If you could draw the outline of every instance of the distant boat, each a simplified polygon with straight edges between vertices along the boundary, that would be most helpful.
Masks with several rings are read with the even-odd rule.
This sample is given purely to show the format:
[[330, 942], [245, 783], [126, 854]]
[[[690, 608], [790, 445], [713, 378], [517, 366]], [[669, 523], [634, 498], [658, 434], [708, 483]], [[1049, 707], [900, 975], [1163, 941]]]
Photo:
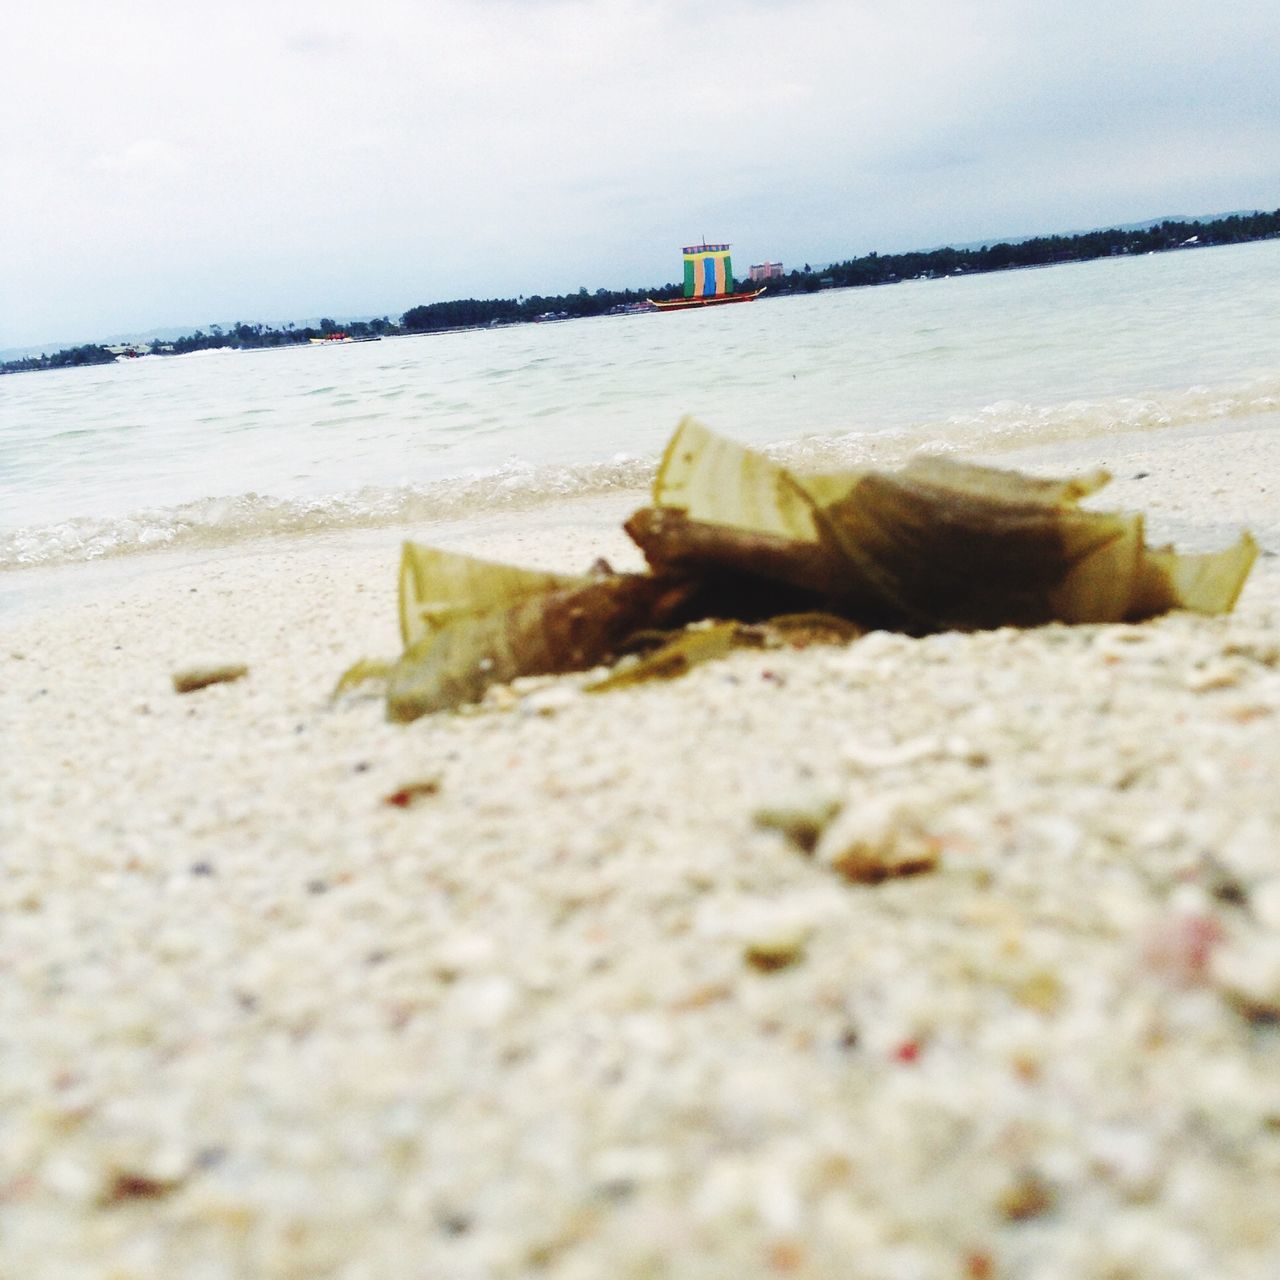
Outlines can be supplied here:
[[317, 337], [313, 336], [308, 341], [313, 345], [324, 346], [341, 343], [353, 343], [379, 341], [380, 335], [373, 335], [354, 337], [343, 331], [337, 331]]
[[764, 287], [752, 292], [734, 293], [729, 244], [702, 244], [684, 247], [684, 297], [670, 300], [647, 299], [651, 306], [660, 311], [684, 310], [710, 306], [753, 301], [766, 291]]

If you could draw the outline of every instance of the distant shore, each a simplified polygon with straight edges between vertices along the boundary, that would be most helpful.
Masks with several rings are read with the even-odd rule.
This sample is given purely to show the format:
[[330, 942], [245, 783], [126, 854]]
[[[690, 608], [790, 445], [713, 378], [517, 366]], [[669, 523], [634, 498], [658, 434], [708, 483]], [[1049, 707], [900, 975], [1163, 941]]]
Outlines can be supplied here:
[[[766, 298], [844, 288], [1088, 261], [1105, 257], [1205, 248], [1280, 237], [1280, 211], [1233, 214], [1212, 220], [1172, 220], [1065, 235], [1029, 237], [1013, 241], [894, 254], [869, 254], [816, 268], [806, 263], [803, 269], [758, 279], [767, 286]], [[279, 327], [237, 322], [226, 329], [217, 325], [172, 340], [141, 343], [130, 351], [127, 344], [88, 344], [0, 363], [0, 374], [111, 362], [133, 354], [180, 354], [199, 349], [255, 349], [300, 346], [343, 329], [355, 338], [374, 336], [409, 336], [647, 311], [649, 299], [670, 299], [681, 295], [681, 285], [666, 284], [645, 289], [577, 291], [567, 295], [439, 302], [410, 307], [395, 324], [386, 316], [376, 320], [320, 321], [319, 326]]]

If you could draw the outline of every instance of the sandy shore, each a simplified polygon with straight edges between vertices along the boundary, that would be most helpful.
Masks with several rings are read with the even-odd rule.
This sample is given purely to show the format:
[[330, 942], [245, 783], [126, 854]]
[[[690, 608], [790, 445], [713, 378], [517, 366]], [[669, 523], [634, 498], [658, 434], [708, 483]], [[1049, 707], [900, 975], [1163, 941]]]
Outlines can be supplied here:
[[[102, 582], [78, 604], [65, 590], [0, 628], [0, 876], [0, 1277], [156, 1280], [562, 1277], [795, 1277], [1259, 1280], [1280, 1274], [1280, 798], [1280, 432], [1210, 429], [1048, 449], [1016, 460], [1056, 471], [1108, 463], [1117, 479], [1098, 505], [1147, 509], [1157, 534], [1203, 550], [1250, 526], [1265, 549], [1233, 617], [912, 639], [876, 633], [843, 648], [742, 654], [672, 684], [589, 697], [572, 677], [501, 692], [477, 712], [390, 727], [372, 696], [326, 701], [337, 675], [356, 657], [395, 654], [395, 536], [288, 544]], [[635, 563], [616, 521], [636, 504], [626, 496], [437, 533], [472, 550], [572, 570], [602, 554]], [[872, 885], [850, 883], [830, 865], [851, 841], [890, 857], [920, 851], [933, 870]], [[814, 855], [758, 818], [777, 810], [838, 813]], [[180, 697], [172, 671], [205, 658], [248, 664], [247, 678]], [[386, 801], [419, 783], [410, 805]]]

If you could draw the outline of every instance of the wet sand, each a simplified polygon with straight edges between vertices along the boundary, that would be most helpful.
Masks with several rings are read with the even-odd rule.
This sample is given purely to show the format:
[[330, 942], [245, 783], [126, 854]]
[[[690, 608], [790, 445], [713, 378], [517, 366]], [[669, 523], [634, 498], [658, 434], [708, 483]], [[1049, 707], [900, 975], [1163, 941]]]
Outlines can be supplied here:
[[[743, 653], [672, 683], [590, 697], [575, 676], [496, 690], [477, 711], [388, 726], [375, 696], [327, 701], [336, 676], [356, 657], [395, 654], [395, 535], [289, 543], [101, 580], [80, 599], [65, 589], [0, 624], [0, 859], [0, 1274], [36, 1278], [691, 1277], [1262, 1278], [1280, 1270], [1280, 585], [1280, 433], [1206, 428], [1063, 445], [997, 460], [1061, 473], [1106, 463], [1117, 477], [1095, 505], [1147, 510], [1153, 536], [1208, 550], [1249, 526], [1265, 550], [1232, 617], [911, 638], [875, 633], [841, 648]], [[452, 546], [550, 567], [637, 563], [617, 522], [642, 499], [626, 495], [431, 532]], [[179, 696], [171, 673], [198, 661], [244, 662], [245, 678]], [[838, 871], [853, 847], [920, 873], [857, 884]], [[768, 822], [781, 813], [837, 814], [812, 853]]]

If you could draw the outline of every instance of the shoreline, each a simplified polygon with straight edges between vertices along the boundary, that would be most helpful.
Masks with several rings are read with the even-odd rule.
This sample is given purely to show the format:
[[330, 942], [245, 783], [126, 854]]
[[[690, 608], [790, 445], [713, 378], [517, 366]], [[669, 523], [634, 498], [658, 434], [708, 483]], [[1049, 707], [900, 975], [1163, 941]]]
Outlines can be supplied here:
[[[0, 621], [0, 712], [16, 765], [0, 776], [0, 1056], [6, 1139], [0, 1174], [0, 1261], [33, 1280], [79, 1274], [344, 1277], [399, 1274], [408, 1255], [433, 1276], [847, 1275], [851, 1257], [866, 1276], [1263, 1276], [1280, 1253], [1280, 871], [1275, 763], [1280, 752], [1280, 436], [1267, 426], [1221, 431], [1088, 440], [981, 457], [1050, 474], [1107, 464], [1116, 477], [1091, 505], [1148, 511], [1151, 539], [1207, 550], [1250, 526], [1263, 550], [1233, 616], [910, 638], [878, 632], [842, 647], [739, 653], [674, 682], [590, 697], [577, 677], [521, 681], [472, 712], [389, 726], [375, 696], [327, 697], [351, 661], [396, 653], [396, 532], [336, 535], [159, 566]], [[582, 569], [599, 554], [627, 568], [629, 494], [412, 531], [440, 544], [547, 568]], [[875, 885], [850, 882], [835, 869], [840, 839], [891, 858], [915, 852], [930, 869]], [[245, 679], [182, 696], [172, 690], [174, 669], [204, 659], [248, 664]], [[760, 818], [764, 812], [837, 812], [812, 855]]]
[[[407, 539], [434, 542], [494, 557], [530, 555], [536, 564], [556, 567], [575, 560], [571, 539], [582, 537], [588, 548], [598, 545], [628, 564], [641, 565], [639, 554], [620, 528], [623, 519], [646, 500], [645, 489], [619, 489], [605, 493], [549, 500], [521, 508], [390, 527], [325, 530], [264, 536], [201, 547], [164, 548], [48, 565], [10, 567], [0, 570], [0, 635], [8, 624], [24, 623], [81, 593], [94, 600], [139, 597], [185, 575], [213, 572], [223, 577], [223, 568], [239, 562], [301, 564], [331, 556], [347, 566], [384, 560], [393, 591], [400, 544]], [[591, 557], [606, 554], [603, 549], [592, 552]]]
[[[162, 579], [168, 573], [227, 560], [306, 556], [313, 549], [347, 557], [384, 548], [392, 557], [406, 538], [510, 560], [531, 552], [539, 567], [583, 568], [591, 559], [576, 562], [570, 545], [550, 534], [558, 529], [597, 539], [628, 564], [641, 564], [618, 526], [649, 497], [645, 487], [622, 486], [570, 495], [529, 493], [514, 506], [401, 523], [258, 534], [173, 547], [164, 544], [76, 561], [0, 565], [0, 627], [81, 592], [103, 597], [135, 581]], [[1208, 417], [1188, 422], [1120, 431], [1108, 429], [1067, 436], [1060, 424], [1047, 442], [1030, 443], [1023, 433], [968, 442], [936, 441], [949, 453], [994, 466], [1054, 472], [1102, 466], [1114, 472], [1112, 481], [1093, 502], [1094, 506], [1142, 509], [1143, 489], [1127, 483], [1131, 462], [1149, 452], [1246, 433], [1261, 437], [1280, 428], [1280, 411], [1252, 411], [1242, 417]], [[787, 459], [797, 469], [863, 466], [893, 468], [931, 446], [922, 431], [807, 438], [773, 447], [785, 457], [799, 445], [815, 450], [813, 457]], [[549, 533], [542, 550], [535, 531]], [[1243, 525], [1246, 516], [1236, 503], [1237, 521]]]

